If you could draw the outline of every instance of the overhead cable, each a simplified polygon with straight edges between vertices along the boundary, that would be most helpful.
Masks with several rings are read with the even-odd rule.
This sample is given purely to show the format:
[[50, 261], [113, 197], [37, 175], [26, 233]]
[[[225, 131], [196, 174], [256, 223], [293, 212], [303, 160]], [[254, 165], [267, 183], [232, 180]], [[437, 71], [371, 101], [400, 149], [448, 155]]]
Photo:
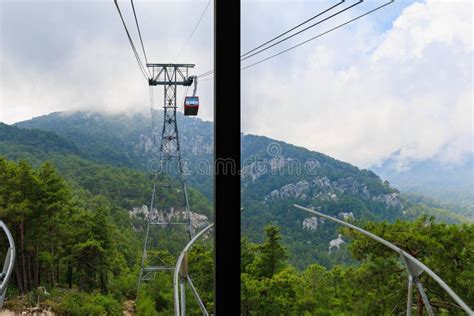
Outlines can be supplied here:
[[209, 0], [206, 6], [199, 19], [195, 25], [190, 35], [183, 46], [178, 55], [177, 58], [180, 57], [180, 56], [188, 44], [201, 21], [207, 11], [208, 7], [210, 6], [211, 0]]
[[199, 78], [207, 76], [214, 73], [214, 72], [213, 68], [212, 70], [207, 71], [197, 76], [199, 77]]
[[148, 80], [148, 76], [146, 74], [145, 67], [144, 67], [140, 58], [138, 54], [134, 44], [127, 27], [118, 4], [117, 0], [113, 0], [115, 4], [121, 19], [122, 23], [124, 27], [131, 46], [138, 64], [141, 71], [144, 77]]
[[[139, 25], [138, 19], [136, 13], [136, 11], [134, 5], [133, 0], [131, 0], [131, 4], [135, 20], [138, 32], [141, 45], [143, 52], [146, 64], [148, 64], [148, 62], [146, 52], [145, 50], [143, 41], [140, 28]], [[147, 68], [149, 76], [151, 77], [151, 75], [148, 69]]]
[[308, 30], [309, 29], [314, 27], [346, 11], [353, 7], [358, 5], [362, 3], [363, 1], [364, 0], [359, 0], [359, 1], [346, 8], [335, 13], [327, 17], [322, 20], [315, 23], [291, 35], [286, 37], [283, 39], [279, 41], [257, 51], [243, 58], [241, 58], [241, 61], [245, 60], [254, 56], [262, 52], [291, 38]]
[[371, 10], [350, 20], [335, 27], [329, 30], [315, 36], [298, 44], [291, 47], [273, 55], [259, 61], [246, 66], [240, 69], [244, 70], [259, 64], [280, 55], [285, 53], [296, 48], [316, 39], [322, 36], [342, 27], [346, 25], [378, 10], [394, 2], [396, 0], [390, 0], [390, 1]]
[[345, 0], [341, 0], [340, 2], [319, 13], [290, 29], [281, 34], [266, 42], [243, 54], [239, 57], [244, 57], [249, 54], [258, 49], [266, 45], [296, 29], [305, 24], [316, 18], [329, 11], [336, 7], [345, 2]]

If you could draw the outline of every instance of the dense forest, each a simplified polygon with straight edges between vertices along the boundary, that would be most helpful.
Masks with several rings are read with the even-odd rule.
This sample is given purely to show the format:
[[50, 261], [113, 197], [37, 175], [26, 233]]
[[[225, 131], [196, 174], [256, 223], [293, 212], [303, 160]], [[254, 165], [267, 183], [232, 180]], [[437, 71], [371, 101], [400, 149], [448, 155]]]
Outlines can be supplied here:
[[[341, 233], [352, 241], [349, 247], [350, 254], [358, 263], [351, 265], [336, 265], [329, 269], [314, 262], [301, 271], [288, 263], [289, 252], [282, 244], [279, 226], [269, 225], [265, 227], [265, 239], [260, 243], [251, 243], [246, 237], [241, 240], [241, 269], [242, 273], [241, 300], [241, 310], [243, 315], [398, 315], [406, 313], [407, 281], [408, 275], [398, 255], [391, 250], [360, 234], [348, 229], [341, 229]], [[435, 223], [433, 219], [423, 216], [412, 222], [400, 221], [390, 224], [386, 222], [365, 224], [364, 228], [394, 243], [425, 263], [459, 294], [469, 306], [474, 306], [474, 291], [472, 285], [474, 281], [474, 224], [452, 225]], [[422, 274], [420, 278], [427, 292], [435, 313], [443, 315], [462, 315], [466, 314], [427, 274]], [[418, 292], [414, 291], [413, 314], [424, 315], [423, 302]]]
[[[378, 315], [402, 313], [405, 307], [407, 276], [396, 255], [353, 233], [328, 222], [320, 222], [311, 229], [302, 225], [309, 215], [293, 208], [294, 202], [340, 218], [348, 214], [355, 223], [395, 243], [431, 267], [469, 304], [473, 306], [473, 294], [469, 286], [474, 280], [472, 253], [474, 248], [472, 219], [465, 212], [454, 213], [441, 204], [416, 196], [403, 194], [369, 170], [361, 169], [323, 154], [260, 136], [242, 135], [242, 313], [247, 315]], [[146, 161], [155, 155], [148, 121], [143, 115], [127, 116], [79, 112], [75, 113], [55, 113], [11, 126], [0, 123], [0, 217], [12, 231], [17, 245], [18, 256], [5, 307], [14, 310], [36, 306], [64, 315], [119, 315], [124, 310], [133, 310], [138, 315], [171, 315], [172, 309], [171, 275], [161, 274], [141, 288], [135, 301], [146, 217], [131, 215], [134, 209], [149, 204], [153, 180]], [[191, 166], [212, 156], [212, 123], [181, 117], [182, 123], [183, 150]], [[190, 274], [208, 309], [213, 306], [212, 275], [212, 239], [206, 238], [199, 242], [190, 253]], [[188, 175], [191, 210], [212, 220], [212, 179], [210, 173]], [[173, 265], [184, 242], [183, 235], [171, 230], [153, 233], [152, 239], [161, 241], [159, 249], [149, 251], [146, 258], [151, 262], [158, 257]], [[423, 276], [434, 306], [439, 313], [457, 314], [460, 310], [432, 281]], [[179, 193], [158, 189], [157, 208], [177, 204]], [[340, 233], [344, 242], [337, 250], [328, 251], [328, 245]], [[189, 298], [187, 309], [190, 314], [199, 313], [198, 306]], [[291, 169], [297, 161], [302, 168], [310, 161], [314, 169]], [[414, 310], [421, 310], [421, 301], [415, 296]], [[160, 174], [158, 181], [170, 181]]]
[[[143, 232], [133, 229], [146, 219], [131, 219], [124, 207], [137, 197], [132, 194], [141, 187], [132, 188], [134, 182], [127, 182], [123, 173], [109, 173], [105, 183], [101, 172], [87, 173], [88, 180], [75, 182], [76, 187], [71, 186], [58, 172], [51, 163], [46, 162], [34, 169], [25, 159], [16, 163], [0, 156], [0, 217], [11, 230], [16, 243], [17, 257], [5, 307], [18, 311], [24, 306], [39, 304], [58, 313], [68, 315], [118, 315], [122, 313], [122, 302], [135, 299], [143, 237]], [[167, 315], [172, 311], [171, 300], [171, 287], [163, 287], [163, 283], [171, 283], [171, 276], [163, 275], [141, 288], [141, 299], [136, 307], [140, 315]], [[212, 245], [208, 241], [197, 246], [190, 256], [190, 265], [195, 285], [200, 289], [207, 304], [212, 305]], [[176, 261], [176, 255], [180, 248], [178, 236], [172, 232], [162, 238], [164, 248], [177, 250], [162, 254], [172, 262]], [[112, 191], [122, 185], [124, 180], [128, 185], [120, 203]], [[103, 195], [93, 191], [99, 185], [109, 188], [102, 191]], [[6, 249], [6, 241], [2, 240], [2, 252]], [[194, 196], [197, 206], [200, 200]], [[149, 253], [150, 261], [154, 253]], [[204, 199], [201, 204], [207, 205]]]
[[[11, 229], [17, 243], [17, 261], [6, 304], [9, 309], [18, 309], [27, 304], [43, 306], [64, 315], [121, 315], [123, 301], [135, 299], [141, 244], [140, 234], [133, 230], [123, 209], [114, 205], [106, 196], [95, 195], [86, 197], [84, 192], [72, 188], [51, 163], [46, 162], [35, 168], [25, 161], [16, 162], [0, 158], [0, 216]], [[247, 315], [378, 315], [402, 313], [405, 307], [407, 275], [396, 254], [366, 238], [347, 229], [340, 230], [346, 240], [353, 241], [347, 246], [353, 264], [326, 266], [314, 263], [299, 270], [289, 263], [291, 254], [283, 244], [279, 226], [267, 224], [261, 243], [252, 243], [245, 236], [241, 242], [242, 295], [242, 314]], [[453, 225], [435, 222], [433, 218], [423, 216], [411, 222], [401, 221], [363, 224], [365, 228], [393, 242], [427, 264], [449, 284], [470, 305], [474, 305], [474, 292], [471, 285], [474, 281], [474, 224]], [[172, 311], [171, 277], [160, 273], [154, 281], [141, 288], [136, 308], [137, 315], [169, 315]], [[206, 239], [194, 247], [190, 255], [190, 274], [208, 308], [212, 308], [213, 293], [212, 289], [213, 259], [210, 239]], [[454, 315], [463, 313], [429, 276], [421, 275], [436, 312]], [[423, 302], [416, 293], [413, 310], [422, 310]], [[189, 314], [198, 313], [198, 307], [190, 299], [188, 308]], [[177, 258], [170, 252], [159, 254], [173, 261]]]

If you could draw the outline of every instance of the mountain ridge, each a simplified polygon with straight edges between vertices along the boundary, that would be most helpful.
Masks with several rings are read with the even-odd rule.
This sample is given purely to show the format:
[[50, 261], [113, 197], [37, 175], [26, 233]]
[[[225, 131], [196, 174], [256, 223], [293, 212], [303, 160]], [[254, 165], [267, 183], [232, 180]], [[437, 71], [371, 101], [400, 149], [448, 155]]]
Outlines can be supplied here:
[[[347, 259], [344, 251], [327, 254], [327, 244], [337, 236], [337, 227], [330, 223], [316, 222], [309, 216], [293, 208], [294, 203], [317, 209], [330, 215], [342, 218], [349, 216], [355, 221], [371, 220], [380, 221], [385, 220], [392, 221], [414, 215], [409, 204], [397, 190], [371, 170], [362, 169], [324, 154], [263, 136], [242, 134], [241, 178], [242, 184], [242, 232], [252, 240], [260, 240], [263, 227], [269, 223], [281, 225], [284, 241], [294, 255], [296, 267], [303, 267], [315, 260], [323, 265], [330, 266], [339, 260], [341, 256]], [[94, 162], [144, 172], [148, 171], [148, 159], [157, 157], [156, 144], [161, 132], [160, 126], [153, 132], [150, 118], [142, 114], [126, 115], [108, 115], [86, 112], [67, 113], [55, 113], [15, 124], [18, 128], [35, 128], [53, 132], [75, 144], [81, 152], [85, 152]], [[205, 122], [197, 118], [184, 117], [180, 112], [178, 117], [183, 155], [191, 172], [187, 177], [190, 184], [212, 201], [212, 191], [213, 127], [211, 122]], [[207, 162], [207, 170], [200, 172], [199, 167], [202, 162]], [[153, 114], [153, 119], [160, 121], [161, 110]]]

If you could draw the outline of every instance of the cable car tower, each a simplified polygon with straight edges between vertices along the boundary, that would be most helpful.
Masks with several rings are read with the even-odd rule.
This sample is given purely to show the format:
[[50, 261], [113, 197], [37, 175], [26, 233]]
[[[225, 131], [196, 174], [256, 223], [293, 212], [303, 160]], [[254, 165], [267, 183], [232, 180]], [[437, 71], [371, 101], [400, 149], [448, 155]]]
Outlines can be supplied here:
[[[194, 233], [191, 222], [190, 211], [186, 184], [183, 171], [176, 113], [177, 105], [176, 100], [177, 86], [191, 86], [195, 81], [195, 77], [189, 75], [189, 69], [194, 67], [194, 64], [146, 64], [152, 75], [148, 82], [151, 89], [155, 86], [161, 85], [164, 87], [163, 122], [161, 133], [161, 143], [159, 149], [159, 165], [157, 170], [153, 170], [155, 174], [155, 178], [152, 197], [148, 214], [148, 220], [141, 264], [141, 268], [137, 288], [137, 297], [141, 282], [154, 279], [155, 273], [164, 271], [173, 272], [174, 264], [167, 263], [163, 260], [155, 256], [153, 263], [147, 260], [147, 252], [159, 244], [158, 240], [151, 241], [150, 231], [155, 228], [168, 229], [172, 227], [187, 227], [187, 242], [194, 237]], [[168, 175], [166, 180], [170, 183], [160, 184], [164, 191], [180, 195], [182, 205], [163, 205], [161, 210], [154, 208], [158, 184], [157, 179], [158, 174]], [[152, 135], [154, 139], [159, 132], [159, 126], [155, 116], [157, 110], [154, 105], [151, 91], [152, 121]], [[172, 217], [174, 209], [180, 210], [184, 209], [183, 216]]]

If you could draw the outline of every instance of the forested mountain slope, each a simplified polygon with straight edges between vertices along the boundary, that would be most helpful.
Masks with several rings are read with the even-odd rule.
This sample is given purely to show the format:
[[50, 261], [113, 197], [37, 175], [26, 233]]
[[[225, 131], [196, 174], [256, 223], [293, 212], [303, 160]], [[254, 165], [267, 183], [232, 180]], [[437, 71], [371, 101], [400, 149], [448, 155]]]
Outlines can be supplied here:
[[260, 240], [263, 226], [271, 222], [281, 227], [284, 242], [292, 254], [292, 262], [300, 269], [315, 261], [327, 266], [349, 260], [346, 251], [328, 252], [329, 241], [337, 238], [337, 228], [334, 224], [326, 222], [294, 208], [294, 203], [309, 207], [340, 218], [354, 220], [391, 220], [404, 217], [405, 206], [398, 191], [392, 188], [371, 171], [360, 169], [347, 163], [341, 162], [326, 155], [260, 136], [247, 135], [242, 138], [242, 202], [244, 209], [242, 219], [243, 232], [250, 236], [251, 240]]
[[[64, 178], [75, 188], [89, 193], [93, 195], [104, 195], [118, 206], [128, 209], [148, 204], [152, 188], [152, 174], [138, 169], [117, 166], [93, 160], [86, 147], [82, 149], [72, 141], [66, 139], [52, 132], [47, 132], [35, 129], [26, 129], [0, 124], [0, 155], [17, 161], [23, 159], [37, 166], [46, 161], [52, 162]], [[190, 197], [198, 207], [198, 212], [211, 216], [209, 202], [196, 190], [190, 187]]]
[[[0, 216], [10, 229], [17, 244], [17, 264], [11, 284], [6, 306], [11, 310], [28, 303], [13, 300], [20, 294], [27, 294], [37, 302], [61, 314], [80, 315], [119, 314], [122, 300], [134, 299], [141, 255], [147, 210], [152, 191], [152, 173], [126, 167], [108, 164], [92, 157], [85, 148], [66, 138], [52, 132], [35, 129], [26, 129], [0, 124]], [[171, 292], [163, 284], [170, 281], [159, 276], [149, 290], [144, 289], [143, 297], [153, 294], [153, 299], [139, 301], [138, 309], [154, 309], [168, 314], [172, 307], [167, 304], [152, 303], [166, 301]], [[188, 192], [193, 214], [193, 224], [197, 230], [212, 218], [212, 208], [208, 199], [195, 189], [189, 188]], [[178, 234], [173, 228], [165, 234], [153, 231], [152, 235], [166, 250], [162, 254], [172, 262], [176, 260], [176, 255], [186, 243], [186, 234]], [[180, 205], [181, 194], [165, 190], [158, 185], [156, 207], [175, 205]], [[196, 275], [196, 280], [205, 290], [202, 294], [208, 302], [212, 302], [212, 273], [204, 273]], [[208, 269], [212, 269], [210, 245], [201, 248], [197, 260], [205, 261]], [[158, 184], [163, 180], [165, 176], [159, 176]], [[151, 259], [155, 253], [150, 251]], [[0, 247], [0, 253], [5, 247]]]
[[[11, 126], [0, 124], [0, 155], [15, 160], [18, 164], [2, 160], [3, 168], [9, 172], [7, 189], [17, 193], [45, 182], [52, 167], [42, 164], [47, 160], [68, 183], [58, 186], [58, 190], [71, 192], [63, 196], [65, 205], [73, 206], [72, 213], [67, 207], [57, 211], [68, 215], [57, 227], [57, 236], [40, 240], [40, 251], [27, 254], [26, 248], [20, 248], [20, 256], [24, 252], [27, 273], [29, 263], [38, 259], [41, 264], [39, 284], [52, 288], [55, 284], [60, 287], [71, 285], [73, 291], [60, 295], [61, 303], [54, 309], [65, 312], [76, 307], [75, 300], [87, 301], [84, 313], [94, 308], [117, 308], [117, 302], [135, 297], [134, 288], [137, 276], [145, 214], [140, 214], [140, 206], [148, 204], [151, 193], [152, 174], [148, 171], [148, 160], [156, 157], [156, 147], [147, 115], [106, 115], [94, 113], [77, 112], [73, 113], [55, 113]], [[266, 291], [267, 281], [271, 280], [270, 288], [284, 291], [291, 289], [317, 264], [330, 269], [324, 278], [346, 279], [345, 271], [365, 271], [364, 260], [347, 249], [352, 236], [346, 232], [339, 238], [339, 227], [293, 208], [293, 203], [314, 208], [328, 214], [363, 225], [368, 221], [395, 221], [399, 219], [412, 220], [423, 214], [434, 214], [443, 221], [454, 223], [466, 220], [440, 208], [420, 205], [418, 200], [405, 197], [370, 170], [361, 169], [323, 154], [261, 136], [242, 135], [241, 177], [242, 181], [242, 227], [245, 259], [246, 243], [255, 254], [249, 258], [248, 280], [244, 280], [249, 292], [243, 295], [246, 308], [259, 310], [268, 306], [260, 306], [254, 298]], [[189, 165], [190, 201], [192, 211], [212, 217], [212, 123], [179, 116], [184, 156]], [[31, 198], [14, 193], [19, 199], [14, 203], [8, 202], [9, 191], [4, 191], [0, 199], [2, 216], [12, 225], [16, 238], [20, 238], [22, 220], [28, 219], [27, 227], [36, 225], [42, 218], [33, 216], [23, 217], [14, 215], [25, 205], [33, 209], [45, 207], [41, 194]], [[264, 227], [271, 223], [280, 226], [282, 246], [289, 251], [282, 256], [281, 271], [273, 276], [260, 276], [258, 268], [266, 267], [265, 254]], [[160, 277], [145, 290], [137, 309], [142, 315], [154, 310], [166, 313], [170, 311], [170, 296], [165, 287], [171, 281]], [[194, 254], [196, 279], [205, 290], [202, 294], [207, 302], [212, 303], [212, 256], [208, 247], [198, 247]], [[99, 279], [95, 281], [84, 279], [83, 261], [87, 259], [88, 251], [95, 251], [91, 258], [103, 258], [104, 263], [99, 270], [86, 270]], [[336, 297], [331, 306], [291, 306], [299, 311], [308, 311], [314, 308], [347, 310], [347, 306], [338, 306]], [[173, 252], [179, 251], [179, 241], [174, 234], [159, 236]], [[157, 192], [162, 202], [172, 202], [178, 197], [168, 192]], [[32, 229], [25, 238], [27, 247], [34, 247], [34, 236], [41, 231]], [[94, 295], [75, 291], [81, 282], [86, 284]], [[34, 287], [36, 280], [32, 279], [19, 285], [29, 289]], [[96, 225], [107, 225], [110, 229], [102, 236]], [[81, 231], [77, 235], [67, 233], [74, 224]], [[100, 290], [107, 294], [97, 302], [94, 298]], [[70, 244], [60, 242], [61, 236], [68, 236]], [[24, 162], [17, 162], [24, 158], [33, 164], [33, 169]], [[54, 240], [57, 248], [48, 248], [49, 241]], [[121, 263], [112, 261], [117, 255], [123, 259]], [[103, 243], [111, 238], [116, 239], [116, 243]], [[18, 176], [30, 180], [18, 183]], [[102, 246], [107, 246], [107, 253], [100, 253]], [[329, 249], [330, 240], [338, 246]], [[166, 257], [173, 262], [173, 255], [169, 252]], [[369, 299], [361, 308], [371, 305]], [[342, 271], [337, 264], [346, 264]], [[401, 227], [407, 224], [399, 223], [393, 227]], [[50, 269], [51, 263], [60, 270]], [[339, 289], [350, 292], [348, 286]], [[68, 252], [75, 256], [62, 256]], [[81, 239], [83, 232], [88, 239]], [[83, 221], [80, 225], [73, 221]], [[26, 187], [17, 184], [25, 183]]]
[[[73, 142], [94, 161], [115, 166], [131, 168], [142, 171], [148, 171], [150, 159], [158, 158], [158, 154], [162, 124], [162, 111], [153, 112], [153, 118], [157, 123], [155, 131], [153, 132], [150, 113], [130, 115], [125, 114], [109, 115], [87, 112], [57, 112], [15, 124], [17, 126], [23, 128], [34, 128], [53, 132]], [[213, 128], [211, 123], [197, 119], [184, 117], [181, 113], [178, 113], [179, 134], [181, 143], [182, 155], [190, 169], [193, 170], [197, 159], [211, 160], [213, 156]], [[193, 177], [189, 177], [190, 184], [198, 189], [210, 199], [212, 195], [212, 180], [209, 174], [194, 173]]]
[[14, 157], [16, 155], [20, 156], [28, 153], [30, 159], [39, 159], [46, 154], [55, 153], [71, 154], [80, 156], [84, 156], [75, 143], [71, 142], [55, 133], [37, 129], [24, 129], [12, 126], [10, 126], [0, 122], [0, 141], [5, 152], [8, 147], [10, 157]]
[[[241, 135], [242, 151], [241, 171], [242, 179], [242, 231], [254, 241], [260, 241], [263, 227], [270, 222], [281, 226], [284, 242], [294, 255], [293, 259], [299, 268], [316, 261], [329, 266], [336, 262], [344, 262], [347, 252], [343, 251], [330, 254], [327, 250], [329, 241], [337, 237], [337, 226], [322, 222], [293, 208], [293, 203], [315, 208], [331, 215], [354, 220], [394, 220], [400, 218], [413, 218], [421, 214], [432, 212], [430, 208], [414, 208], [397, 191], [371, 171], [361, 169], [323, 154], [261, 136]], [[96, 163], [140, 171], [147, 171], [149, 160], [157, 157], [160, 128], [158, 123], [157, 135], [152, 137], [151, 120], [149, 114], [119, 115], [108, 115], [86, 112], [54, 113], [15, 124], [22, 128], [33, 128], [53, 132], [75, 145], [82, 154]], [[183, 153], [188, 166], [188, 182], [212, 201], [212, 181], [213, 123], [177, 114]], [[158, 111], [154, 113], [154, 119], [161, 123], [162, 112]], [[150, 189], [144, 189], [143, 200]], [[448, 212], [445, 217], [451, 220]]]

